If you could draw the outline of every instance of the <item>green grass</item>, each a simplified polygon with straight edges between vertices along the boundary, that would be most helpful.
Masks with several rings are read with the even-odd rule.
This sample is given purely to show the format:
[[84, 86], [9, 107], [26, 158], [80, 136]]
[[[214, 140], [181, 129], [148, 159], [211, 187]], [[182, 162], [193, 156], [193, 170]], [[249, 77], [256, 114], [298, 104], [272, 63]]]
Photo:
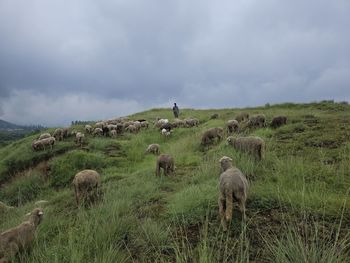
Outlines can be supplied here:
[[[116, 138], [93, 138], [87, 134], [87, 145], [82, 149], [75, 145], [72, 138], [56, 144], [53, 150], [33, 152], [30, 147], [33, 136], [27, 137], [0, 148], [0, 181], [5, 183], [0, 188], [0, 200], [18, 207], [3, 214], [0, 223], [1, 231], [23, 222], [24, 215], [35, 207], [34, 202], [42, 199], [50, 201], [44, 208], [45, 217], [38, 229], [34, 245], [30, 253], [24, 253], [17, 260], [24, 262], [345, 262], [350, 261], [349, 249], [350, 207], [349, 197], [350, 181], [350, 105], [324, 101], [320, 103], [299, 104], [287, 103], [256, 108], [205, 110], [181, 109], [180, 118], [195, 117], [201, 121], [198, 128], [176, 128], [170, 137], [165, 139], [153, 125], [137, 134], [125, 134]], [[237, 152], [223, 141], [217, 142], [206, 148], [200, 147], [200, 138], [204, 131], [211, 127], [224, 127], [225, 123], [243, 109], [251, 114], [264, 113], [269, 122], [274, 116], [284, 114], [288, 116], [288, 124], [276, 129], [265, 128], [249, 131], [247, 135], [260, 136], [266, 141], [266, 158], [259, 162], [247, 154]], [[243, 223], [238, 208], [234, 206], [233, 219], [228, 232], [223, 232], [218, 217], [218, 180], [220, 173], [219, 160], [223, 155], [230, 156], [236, 166], [248, 177], [250, 188], [247, 203], [247, 221]], [[89, 208], [76, 208], [71, 182], [75, 174], [82, 169], [95, 169], [101, 174], [103, 195], [98, 203]], [[150, 143], [160, 143], [161, 152], [173, 155], [175, 159], [175, 175], [155, 177], [156, 156], [143, 153]], [[135, 119], [146, 119], [151, 123], [157, 117], [173, 119], [172, 111], [168, 109], [154, 109], [129, 116]], [[219, 113], [219, 119], [209, 120], [212, 113]], [[82, 130], [82, 125], [72, 128]]]

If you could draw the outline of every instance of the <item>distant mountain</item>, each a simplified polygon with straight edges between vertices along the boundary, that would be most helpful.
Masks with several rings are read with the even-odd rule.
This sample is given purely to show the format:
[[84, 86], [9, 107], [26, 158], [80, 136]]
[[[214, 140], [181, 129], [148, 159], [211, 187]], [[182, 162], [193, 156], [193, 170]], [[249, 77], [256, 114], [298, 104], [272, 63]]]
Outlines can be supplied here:
[[30, 131], [39, 130], [44, 128], [46, 128], [40, 125], [26, 125], [28, 126], [14, 124], [0, 119], [0, 131], [12, 131], [21, 130]]
[[0, 130], [11, 130], [22, 129], [20, 130], [24, 129], [24, 127], [19, 125], [14, 124], [0, 119]]

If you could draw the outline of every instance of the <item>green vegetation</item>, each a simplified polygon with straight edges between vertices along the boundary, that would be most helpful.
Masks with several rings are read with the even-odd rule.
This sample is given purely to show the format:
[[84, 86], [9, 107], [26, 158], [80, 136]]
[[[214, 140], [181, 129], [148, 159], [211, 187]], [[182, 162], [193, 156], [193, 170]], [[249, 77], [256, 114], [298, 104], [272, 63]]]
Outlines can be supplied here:
[[[233, 118], [241, 109], [200, 110], [186, 109], [181, 111], [180, 118], [195, 117], [200, 120], [199, 128], [180, 128], [175, 130], [169, 138], [164, 138], [152, 127], [137, 134], [125, 134], [114, 139], [87, 137], [87, 145], [81, 149], [75, 145], [72, 138], [59, 143], [51, 150], [32, 152], [31, 145], [34, 135], [12, 143], [0, 149], [0, 181], [4, 183], [0, 190], [0, 201], [19, 207], [5, 213], [0, 220], [0, 231], [21, 223], [24, 215], [35, 207], [34, 202], [42, 199], [50, 201], [44, 208], [45, 217], [38, 229], [36, 241], [30, 253], [25, 253], [17, 259], [23, 262], [350, 262], [350, 205], [349, 201], [350, 183], [350, 105], [325, 101], [319, 103], [301, 104], [289, 103], [244, 109], [252, 114], [264, 112], [269, 122], [274, 115], [288, 115], [288, 124], [276, 129], [266, 128], [250, 131], [246, 134], [261, 136], [267, 143], [266, 158], [258, 163], [248, 155], [237, 152], [223, 142], [217, 143], [205, 149], [200, 146], [200, 136], [207, 128], [224, 125], [227, 120]], [[250, 188], [247, 204], [247, 221], [243, 223], [238, 208], [234, 207], [233, 220], [227, 233], [223, 232], [218, 217], [218, 181], [220, 170], [218, 161], [224, 154], [233, 158], [235, 165], [249, 178]], [[71, 182], [75, 174], [82, 169], [95, 169], [101, 174], [103, 196], [100, 202], [89, 208], [76, 208]], [[172, 154], [175, 159], [175, 176], [155, 177], [155, 156], [143, 154], [150, 143], [160, 143], [162, 153]], [[135, 114], [130, 118], [154, 120], [157, 116], [172, 119], [172, 111], [168, 109], [155, 109]], [[209, 120], [212, 113], [219, 113], [219, 119]], [[82, 130], [82, 125], [72, 128]]]

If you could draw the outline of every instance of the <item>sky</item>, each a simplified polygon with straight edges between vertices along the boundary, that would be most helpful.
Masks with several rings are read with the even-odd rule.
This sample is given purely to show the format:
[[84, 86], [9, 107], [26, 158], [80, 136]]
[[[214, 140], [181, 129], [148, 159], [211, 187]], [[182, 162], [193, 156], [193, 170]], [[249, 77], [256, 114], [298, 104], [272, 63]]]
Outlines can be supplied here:
[[157, 107], [171, 107], [176, 101], [180, 108], [233, 108], [287, 102], [307, 102], [329, 99], [340, 101], [350, 101], [350, 0], [264, 0], [223, 0], [219, 1], [199, 0], [98, 0], [0, 0], [0, 118], [19, 124], [40, 124], [48, 126], [68, 125], [73, 120], [98, 120], [121, 116]]

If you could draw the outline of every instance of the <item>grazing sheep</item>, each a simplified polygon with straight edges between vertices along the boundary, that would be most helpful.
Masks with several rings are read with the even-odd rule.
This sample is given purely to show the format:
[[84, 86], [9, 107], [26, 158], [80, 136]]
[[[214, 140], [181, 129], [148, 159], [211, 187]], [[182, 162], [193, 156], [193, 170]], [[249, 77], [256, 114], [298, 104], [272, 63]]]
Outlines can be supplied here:
[[266, 118], [264, 114], [257, 114], [250, 117], [248, 122], [247, 125], [248, 128], [253, 128], [257, 127], [261, 128], [266, 126], [265, 125]]
[[195, 118], [191, 118], [189, 119], [185, 119], [185, 122], [187, 127], [191, 127], [198, 126], [199, 122], [199, 120]]
[[103, 129], [104, 126], [105, 128], [106, 124], [105, 122], [98, 122], [96, 123], [95, 124], [95, 128], [99, 128]]
[[226, 126], [227, 124], [227, 133], [232, 134], [230, 133], [237, 132], [239, 131], [239, 124], [237, 120], [234, 119], [232, 120], [227, 121]]
[[201, 140], [201, 144], [204, 146], [208, 145], [216, 138], [217, 138], [219, 142], [223, 137], [223, 129], [219, 127], [213, 127], [215, 128], [211, 128], [206, 131], [205, 132], [202, 136]]
[[85, 127], [84, 127], [87, 134], [91, 134], [93, 131], [93, 129], [91, 125], [85, 125]]
[[238, 122], [241, 122], [249, 119], [249, 113], [245, 112], [241, 112], [237, 114], [235, 118]]
[[220, 176], [219, 183], [219, 192], [220, 192], [218, 200], [219, 208], [219, 214], [221, 219], [221, 223], [225, 232], [227, 229], [227, 224], [231, 221], [232, 217], [233, 205], [233, 200], [236, 200], [239, 204], [240, 210], [242, 213], [244, 221], [246, 219], [245, 210], [245, 205], [248, 191], [249, 187], [248, 182], [246, 178], [240, 170], [232, 165], [232, 159], [228, 157], [224, 156], [219, 161], [221, 166], [222, 172]]
[[63, 130], [62, 128], [58, 128], [54, 131], [53, 136], [54, 138], [59, 141], [63, 140]]
[[111, 137], [115, 138], [117, 135], [117, 131], [115, 130], [111, 130], [110, 133], [110, 137]]
[[149, 126], [149, 122], [145, 120], [140, 122], [142, 128], [146, 128], [146, 130]]
[[69, 128], [63, 128], [63, 138], [67, 138], [69, 134]]
[[39, 140], [34, 140], [32, 143], [32, 149], [35, 150], [40, 150], [41, 148], [45, 150], [47, 145], [49, 145], [51, 149], [52, 150], [55, 143], [55, 138], [53, 137], [49, 137]]
[[183, 127], [187, 126], [186, 125], [186, 122], [183, 120], [179, 119], [175, 119], [172, 125], [174, 128]]
[[103, 130], [100, 128], [95, 128], [93, 132], [93, 136], [97, 136], [95, 135], [102, 136], [103, 134]]
[[156, 155], [159, 155], [160, 153], [160, 145], [158, 144], [150, 144], [147, 148], [145, 152], [146, 153], [152, 153]]
[[174, 160], [172, 156], [166, 154], [162, 154], [157, 158], [156, 165], [156, 176], [160, 176], [160, 168], [163, 168], [165, 177], [170, 171], [173, 175], [175, 169], [174, 164]]
[[259, 137], [245, 137], [235, 138], [231, 136], [230, 135], [227, 139], [227, 143], [231, 145], [237, 150], [248, 153], [252, 154], [257, 160], [261, 160], [264, 159], [265, 151], [265, 144], [264, 140]]
[[219, 118], [219, 114], [217, 113], [215, 113], [211, 115], [210, 118], [211, 119], [218, 119]]
[[51, 137], [51, 134], [49, 133], [44, 133], [40, 135], [38, 139], [39, 140]]
[[161, 134], [166, 137], [169, 137], [171, 135], [171, 131], [166, 130], [168, 129], [163, 128], [161, 131]]
[[84, 133], [78, 132], [76, 135], [75, 142], [81, 146], [81, 147], [83, 146], [83, 142], [85, 137]]
[[76, 202], [78, 206], [81, 201], [85, 203], [90, 203], [94, 201], [98, 198], [100, 189], [100, 176], [96, 171], [92, 170], [85, 170], [81, 171], [76, 174], [72, 183], [74, 187]]
[[287, 118], [288, 117], [284, 116], [280, 115], [282, 116], [277, 116], [272, 119], [270, 126], [273, 128], [277, 128], [281, 126], [286, 124], [287, 122]]
[[42, 222], [43, 212], [41, 208], [35, 208], [29, 215], [29, 220], [25, 221], [16, 227], [10, 229], [0, 234], [0, 262], [9, 262], [17, 253], [21, 251], [26, 250], [31, 246], [33, 242], [35, 237], [35, 233], [37, 226]]
[[125, 128], [125, 130], [130, 132], [131, 133], [137, 133], [137, 131], [138, 131], [136, 126], [133, 124], [130, 125]]
[[169, 121], [168, 119], [158, 119], [155, 124], [155, 127], [160, 128], [161, 128], [162, 125], [170, 122]]
[[164, 124], [163, 124], [160, 126], [160, 130], [167, 129], [165, 130], [170, 131], [173, 127], [174, 126], [170, 123], [166, 123]]

